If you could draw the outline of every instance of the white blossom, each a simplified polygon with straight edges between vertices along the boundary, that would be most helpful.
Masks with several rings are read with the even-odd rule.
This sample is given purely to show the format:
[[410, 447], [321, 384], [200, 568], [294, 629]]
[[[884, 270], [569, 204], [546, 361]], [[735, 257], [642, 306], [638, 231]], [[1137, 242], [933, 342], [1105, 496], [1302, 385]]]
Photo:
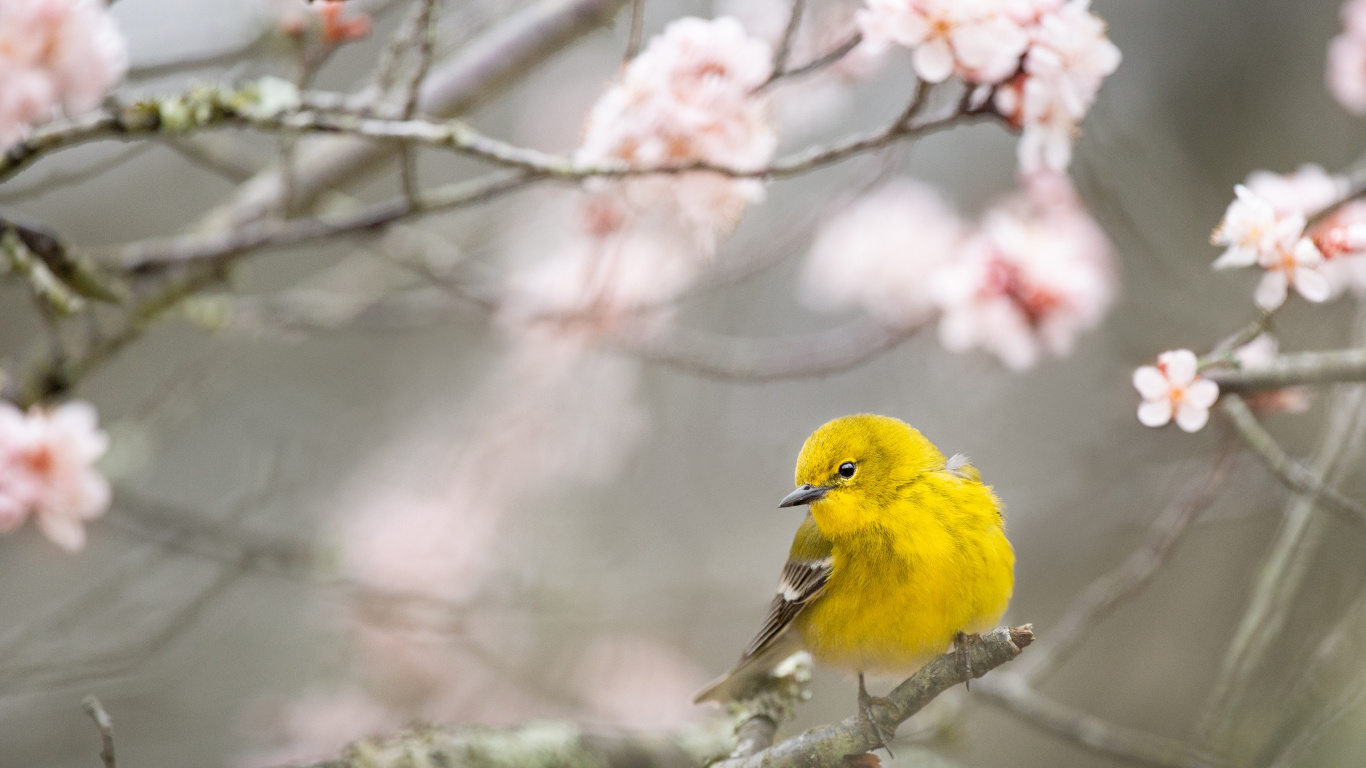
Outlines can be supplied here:
[[1198, 376], [1198, 360], [1193, 352], [1182, 349], [1159, 354], [1156, 366], [1143, 366], [1134, 371], [1133, 384], [1144, 400], [1138, 409], [1138, 418], [1144, 426], [1159, 427], [1170, 422], [1174, 416], [1178, 427], [1187, 432], [1198, 432], [1208, 421], [1209, 409], [1218, 398], [1219, 390], [1217, 383]]

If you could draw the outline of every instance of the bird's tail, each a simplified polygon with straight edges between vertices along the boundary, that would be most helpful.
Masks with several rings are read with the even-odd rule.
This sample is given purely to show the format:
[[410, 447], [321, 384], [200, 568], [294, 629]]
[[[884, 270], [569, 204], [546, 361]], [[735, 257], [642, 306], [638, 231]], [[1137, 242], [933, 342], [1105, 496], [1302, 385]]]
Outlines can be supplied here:
[[744, 658], [728, 672], [710, 683], [695, 696], [693, 703], [698, 704], [709, 701], [721, 703], [744, 700], [752, 697], [762, 689], [772, 676], [775, 667], [801, 649], [801, 643], [795, 633], [789, 631], [782, 636], [773, 640], [768, 647], [756, 655]]

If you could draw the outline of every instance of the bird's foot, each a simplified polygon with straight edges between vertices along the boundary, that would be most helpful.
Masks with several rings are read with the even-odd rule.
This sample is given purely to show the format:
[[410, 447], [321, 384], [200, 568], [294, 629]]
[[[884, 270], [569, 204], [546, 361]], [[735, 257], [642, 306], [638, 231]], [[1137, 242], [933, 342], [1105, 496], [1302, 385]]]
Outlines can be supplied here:
[[873, 706], [891, 706], [892, 702], [884, 697], [874, 697], [867, 692], [863, 674], [861, 671], [858, 676], [859, 687], [858, 694], [859, 713], [862, 720], [867, 724], [877, 740], [872, 750], [881, 748], [887, 751], [889, 758], [894, 756], [888, 744], [886, 736], [873, 711]]
[[973, 642], [982, 643], [981, 635], [977, 633], [968, 634], [960, 631], [955, 636], [953, 647], [953, 651], [958, 661], [959, 666], [963, 667], [965, 671], [965, 687], [970, 691], [970, 681], [974, 677], [970, 654], [970, 647]]

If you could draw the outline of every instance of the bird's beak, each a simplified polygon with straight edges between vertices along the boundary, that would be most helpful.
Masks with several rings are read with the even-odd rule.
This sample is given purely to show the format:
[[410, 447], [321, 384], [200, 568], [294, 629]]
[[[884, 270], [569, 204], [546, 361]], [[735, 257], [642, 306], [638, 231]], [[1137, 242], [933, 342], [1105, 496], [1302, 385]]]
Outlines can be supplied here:
[[782, 508], [803, 505], [807, 505], [824, 498], [834, 486], [813, 486], [809, 484], [803, 484], [783, 498], [778, 506]]

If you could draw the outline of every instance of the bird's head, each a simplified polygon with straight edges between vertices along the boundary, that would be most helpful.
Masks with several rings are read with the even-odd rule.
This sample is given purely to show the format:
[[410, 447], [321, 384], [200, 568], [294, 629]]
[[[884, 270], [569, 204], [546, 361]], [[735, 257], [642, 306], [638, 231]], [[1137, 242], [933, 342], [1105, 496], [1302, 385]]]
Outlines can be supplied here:
[[808, 505], [822, 534], [828, 537], [847, 535], [879, 523], [881, 515], [895, 500], [899, 489], [923, 473], [944, 468], [944, 455], [918, 431], [896, 418], [867, 414], [860, 414], [835, 419], [818, 428], [806, 441], [799, 455], [795, 476], [798, 487], [781, 501], [780, 507]]

